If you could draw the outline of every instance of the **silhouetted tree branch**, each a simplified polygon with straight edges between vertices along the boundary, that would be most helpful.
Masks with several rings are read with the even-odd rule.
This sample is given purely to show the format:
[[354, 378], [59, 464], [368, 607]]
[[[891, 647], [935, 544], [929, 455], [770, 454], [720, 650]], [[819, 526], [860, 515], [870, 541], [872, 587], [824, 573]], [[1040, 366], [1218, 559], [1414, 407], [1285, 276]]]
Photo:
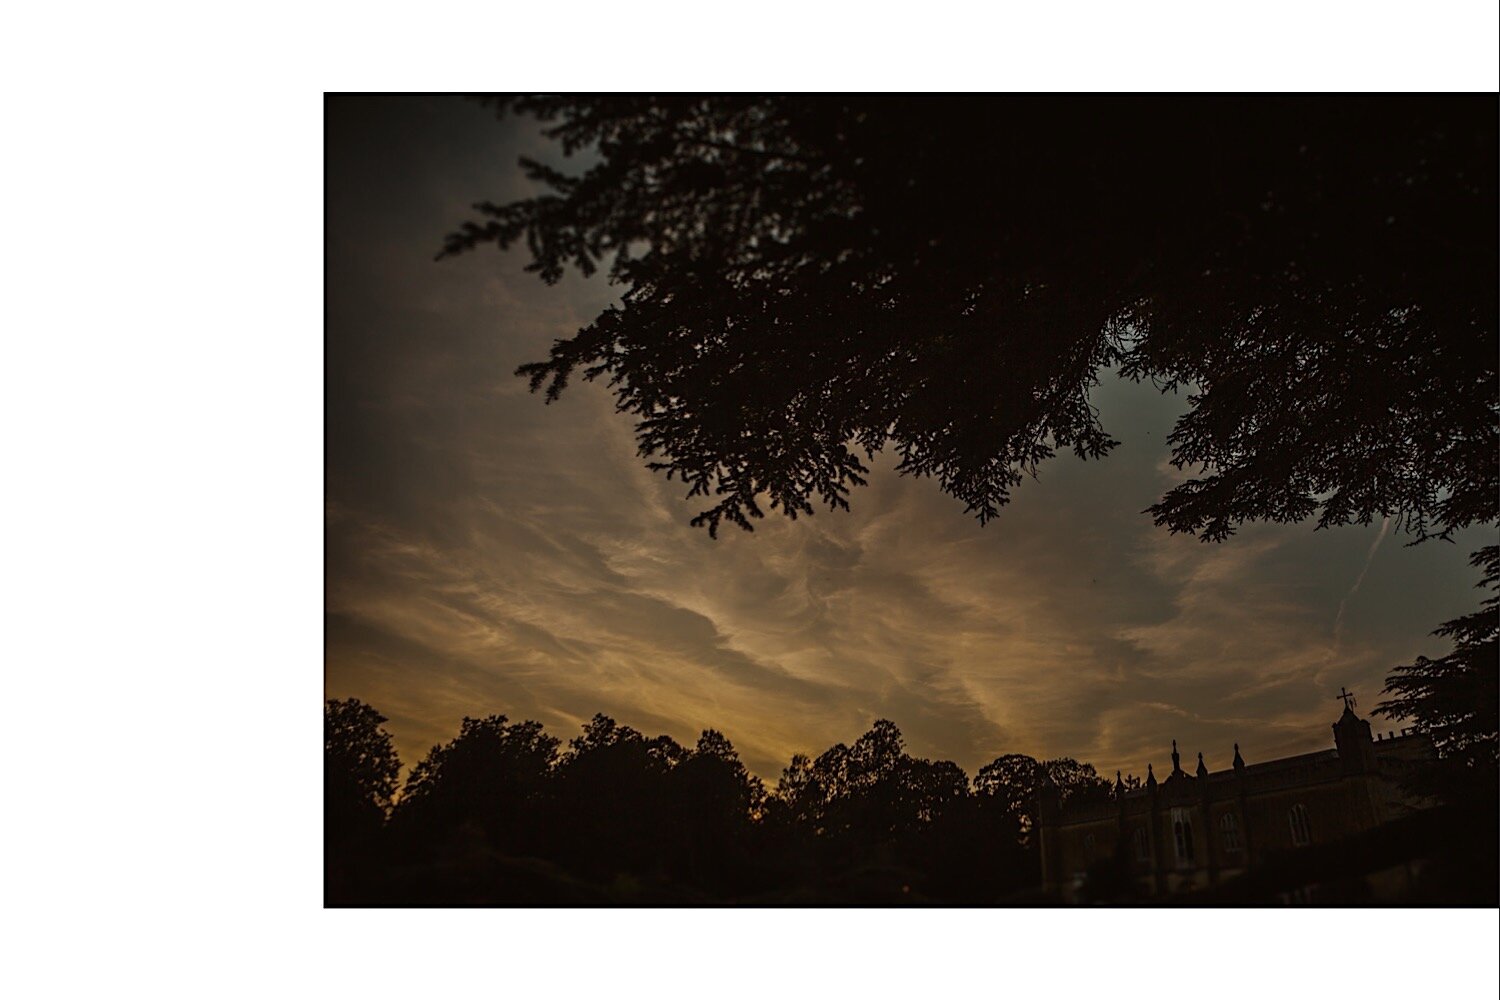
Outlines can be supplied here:
[[1159, 524], [1217, 541], [1251, 519], [1346, 524], [1391, 515], [1419, 538], [1497, 519], [1496, 118], [1493, 96], [1464, 97], [1023, 98], [534, 96], [492, 99], [498, 110], [533, 115], [568, 154], [590, 147], [598, 162], [574, 176], [528, 161], [524, 169], [552, 192], [503, 206], [489, 204], [445, 244], [443, 255], [525, 241], [535, 273], [554, 283], [570, 265], [587, 275], [606, 263], [624, 299], [520, 373], [554, 400], [575, 373], [608, 380], [649, 464], [711, 504], [693, 520], [714, 533], [724, 520], [746, 528], [769, 507], [792, 516], [846, 506], [875, 451], [894, 448], [901, 472], [932, 477], [985, 522], [1057, 448], [1095, 459], [1115, 446], [1088, 400], [1103, 367], [1190, 393], [1190, 408], [1172, 433], [1173, 463], [1198, 472], [1150, 509]]
[[[1459, 801], [1479, 795], [1494, 799], [1500, 777], [1500, 663], [1500, 593], [1483, 600], [1478, 611], [1444, 623], [1433, 634], [1453, 641], [1453, 651], [1437, 659], [1418, 657], [1414, 663], [1395, 668], [1382, 693], [1390, 697], [1375, 708], [1375, 713], [1394, 719], [1410, 720], [1418, 730], [1430, 734], [1439, 752], [1439, 760], [1418, 778], [1424, 791], [1450, 801]], [[1500, 591], [1500, 546], [1487, 546], [1474, 554], [1470, 562], [1483, 573], [1479, 587]]]

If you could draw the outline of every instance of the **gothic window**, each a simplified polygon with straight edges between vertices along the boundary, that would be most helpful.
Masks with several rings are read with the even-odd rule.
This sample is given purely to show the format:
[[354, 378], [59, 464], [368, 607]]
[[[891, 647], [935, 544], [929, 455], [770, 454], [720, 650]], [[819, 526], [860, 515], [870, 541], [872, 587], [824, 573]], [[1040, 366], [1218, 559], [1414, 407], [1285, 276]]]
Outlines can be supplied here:
[[1237, 851], [1241, 848], [1241, 843], [1236, 815], [1232, 813], [1225, 813], [1220, 820], [1220, 825], [1224, 849], [1229, 852]]
[[1135, 860], [1147, 863], [1150, 859], [1150, 849], [1148, 841], [1147, 831], [1145, 827], [1139, 827], [1134, 831], [1133, 838]]
[[1289, 812], [1289, 821], [1293, 845], [1304, 846], [1311, 842], [1308, 814], [1304, 805], [1299, 803], [1293, 806]]
[[1174, 808], [1171, 813], [1176, 859], [1179, 866], [1190, 866], [1194, 861], [1192, 828], [1189, 810]]

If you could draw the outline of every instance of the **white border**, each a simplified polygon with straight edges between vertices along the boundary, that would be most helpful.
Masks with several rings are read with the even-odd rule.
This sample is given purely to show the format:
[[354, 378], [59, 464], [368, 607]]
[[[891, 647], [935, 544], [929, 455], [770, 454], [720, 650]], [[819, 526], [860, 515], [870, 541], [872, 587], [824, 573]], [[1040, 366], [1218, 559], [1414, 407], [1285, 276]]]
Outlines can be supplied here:
[[600, 989], [670, 996], [1074, 994], [1091, 985], [1132, 994], [1191, 984], [1219, 996], [1314, 995], [1336, 990], [1396, 995], [1496, 995], [1495, 912], [1263, 913], [951, 911], [327, 912], [321, 910], [316, 761], [321, 666], [321, 91], [347, 89], [478, 89], [1495, 90], [1497, 5], [1483, 2], [914, 4], [785, 2], [707, 6], [700, 1], [646, 4], [146, 3], [29, 5], [7, 12], [4, 378], [7, 692], [9, 976], [23, 995], [94, 995], [138, 988], [155, 996], [397, 995], [473, 986], [567, 996]]

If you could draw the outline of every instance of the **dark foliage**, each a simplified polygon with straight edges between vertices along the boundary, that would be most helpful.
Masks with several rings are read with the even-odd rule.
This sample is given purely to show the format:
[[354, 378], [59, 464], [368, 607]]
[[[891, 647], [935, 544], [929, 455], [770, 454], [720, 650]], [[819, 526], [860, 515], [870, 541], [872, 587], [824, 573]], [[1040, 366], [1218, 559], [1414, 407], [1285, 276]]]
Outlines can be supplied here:
[[[932, 477], [984, 522], [1059, 448], [1097, 459], [1116, 445], [1088, 400], [1104, 368], [1188, 394], [1189, 407], [1170, 435], [1173, 464], [1194, 474], [1149, 508], [1158, 524], [1217, 542], [1251, 519], [1336, 526], [1389, 516], [1419, 540], [1498, 520], [1500, 493], [1497, 310], [1497, 102], [1494, 95], [1158, 97], [628, 96], [489, 98], [498, 111], [535, 117], [567, 155], [589, 149], [592, 165], [576, 173], [527, 159], [521, 165], [546, 193], [506, 205], [482, 204], [439, 256], [523, 241], [542, 280], [606, 267], [623, 300], [519, 373], [554, 401], [574, 375], [608, 380], [620, 410], [635, 416], [642, 457], [707, 503], [693, 524], [750, 526], [768, 506], [794, 516], [847, 505], [876, 451], [894, 448], [901, 472]], [[1437, 737], [1446, 762], [1432, 781], [1495, 781], [1495, 606], [1479, 613], [1443, 626], [1455, 652], [1398, 669], [1385, 708]], [[788, 777], [808, 799], [785, 807], [838, 827], [850, 818], [818, 804], [833, 789], [863, 789], [863, 766], [838, 747]], [[856, 790], [840, 809], [879, 809], [867, 793]]]
[[[745, 769], [728, 738], [706, 729], [692, 749], [596, 715], [559, 755], [559, 743], [534, 722], [511, 723], [499, 715], [463, 721], [457, 738], [431, 751], [413, 770], [387, 823], [372, 801], [359, 840], [328, 844], [326, 890], [327, 905], [849, 905], [853, 904], [1022, 905], [1052, 902], [1040, 892], [1041, 863], [1032, 825], [1039, 797], [1107, 802], [1140, 782], [1101, 779], [1090, 764], [1006, 754], [981, 768], [972, 783], [956, 764], [910, 756], [898, 727], [883, 719], [850, 745], [838, 744], [817, 757], [795, 756], [771, 791]], [[1270, 857], [1266, 872], [1207, 893], [1202, 901], [1263, 904], [1313, 881], [1329, 891], [1358, 888], [1360, 874], [1423, 858], [1422, 900], [1441, 902], [1493, 899], [1495, 806], [1469, 787], [1469, 796], [1443, 808], [1441, 821], [1418, 817], [1288, 858]], [[1097, 862], [1084, 873], [1083, 900], [1102, 903], [1143, 902], [1126, 843]], [[376, 748], [385, 743], [379, 714], [357, 702], [333, 703]], [[329, 768], [346, 759], [346, 741], [329, 741]], [[394, 755], [381, 753], [380, 775], [393, 775]]]
[[[851, 745], [837, 745], [815, 759], [795, 757], [772, 792], [747, 771], [724, 734], [706, 729], [690, 751], [664, 735], [652, 738], [599, 714], [558, 754], [558, 743], [535, 722], [509, 723], [504, 716], [464, 719], [457, 738], [430, 751], [408, 776], [402, 795], [370, 850], [354, 858], [330, 855], [329, 903], [427, 905], [760, 902], [793, 903], [908, 902], [986, 904], [1033, 889], [1041, 878], [1036, 846], [1027, 835], [1039, 780], [1052, 780], [1068, 794], [1110, 795], [1110, 788], [1086, 765], [1010, 755], [986, 767], [973, 787], [957, 764], [911, 757], [897, 726], [882, 719]], [[380, 720], [362, 705], [362, 718]]]
[[1049, 784], [1058, 790], [1060, 806], [1072, 801], [1095, 801], [1107, 799], [1112, 795], [1112, 785], [1098, 776], [1093, 766], [1069, 758], [1041, 761], [1021, 754], [1007, 754], [984, 766], [977, 772], [974, 783], [977, 794], [998, 798], [1015, 815], [1022, 817], [1036, 800], [1044, 784]]
[[451, 843], [455, 838], [466, 838], [506, 853], [529, 853], [535, 846], [535, 831], [530, 814], [542, 804], [557, 753], [558, 741], [544, 733], [538, 722], [509, 723], [505, 716], [495, 715], [481, 719], [463, 718], [458, 737], [444, 746], [436, 747], [410, 773], [392, 823], [396, 834], [409, 848], [427, 849]]
[[714, 532], [724, 520], [748, 528], [766, 504], [791, 516], [844, 506], [876, 450], [894, 447], [903, 473], [932, 476], [983, 522], [1058, 448], [1097, 458], [1115, 446], [1088, 400], [1103, 367], [1190, 392], [1191, 407], [1172, 434], [1173, 462], [1198, 472], [1150, 509], [1159, 524], [1216, 541], [1252, 518], [1338, 525], [1391, 515], [1421, 538], [1497, 518], [1496, 102], [1494, 96], [956, 98], [868, 96], [530, 97], [494, 99], [497, 109], [537, 117], [568, 154], [590, 148], [596, 162], [578, 174], [523, 160], [548, 193], [507, 205], [488, 205], [445, 244], [444, 254], [524, 241], [543, 280], [607, 266], [624, 299], [521, 373], [554, 400], [575, 374], [608, 380], [622, 410], [635, 416], [642, 456], [711, 504], [693, 521]]
[[[1443, 624], [1433, 634], [1453, 641], [1453, 651], [1437, 660], [1419, 656], [1414, 663], [1398, 667], [1388, 679], [1383, 693], [1390, 696], [1373, 711], [1391, 718], [1411, 720], [1415, 728], [1430, 735], [1439, 752], [1439, 760], [1417, 776], [1422, 791], [1442, 799], [1461, 802], [1480, 794], [1494, 801], [1500, 774], [1500, 645], [1500, 592], [1483, 600], [1478, 611]], [[1488, 546], [1475, 553], [1470, 562], [1483, 573], [1480, 588], [1500, 591], [1500, 546]]]
[[397, 786], [399, 762], [391, 737], [381, 726], [388, 720], [372, 708], [355, 699], [326, 701], [325, 706], [325, 738], [324, 809], [325, 841], [328, 850], [351, 850], [369, 844], [379, 832]]

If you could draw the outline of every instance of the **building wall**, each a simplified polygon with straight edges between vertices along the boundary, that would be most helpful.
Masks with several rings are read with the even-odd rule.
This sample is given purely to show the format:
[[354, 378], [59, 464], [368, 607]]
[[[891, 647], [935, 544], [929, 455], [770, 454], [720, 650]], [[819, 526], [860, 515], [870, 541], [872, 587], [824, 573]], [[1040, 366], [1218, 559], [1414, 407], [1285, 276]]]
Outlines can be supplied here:
[[1362, 789], [1348, 778], [1303, 787], [1286, 789], [1247, 797], [1245, 806], [1246, 818], [1255, 833], [1253, 849], [1256, 857], [1264, 857], [1268, 852], [1291, 850], [1300, 845], [1293, 840], [1292, 811], [1296, 805], [1305, 808], [1310, 843], [1318, 843], [1338, 839], [1374, 825], [1363, 800]]
[[[1372, 742], [1368, 724], [1347, 712], [1334, 729], [1339, 748], [1196, 777], [1177, 772], [1162, 784], [1131, 792], [1109, 804], [1091, 803], [1064, 810], [1048, 800], [1039, 801], [1038, 826], [1041, 835], [1044, 889], [1076, 902], [1091, 867], [1110, 865], [1132, 879], [1142, 894], [1168, 893], [1203, 887], [1244, 873], [1271, 855], [1297, 849], [1292, 822], [1293, 809], [1302, 807], [1309, 844], [1340, 840], [1421, 806], [1402, 790], [1398, 778], [1432, 753], [1430, 742], [1414, 737]], [[1403, 869], [1372, 876], [1370, 888], [1378, 893], [1394, 892], [1410, 882], [1411, 872]], [[1180, 853], [1173, 815], [1180, 816], [1190, 827], [1191, 858]], [[1226, 840], [1223, 817], [1233, 816], [1237, 847]], [[1138, 853], [1137, 831], [1144, 831], [1146, 857]]]

